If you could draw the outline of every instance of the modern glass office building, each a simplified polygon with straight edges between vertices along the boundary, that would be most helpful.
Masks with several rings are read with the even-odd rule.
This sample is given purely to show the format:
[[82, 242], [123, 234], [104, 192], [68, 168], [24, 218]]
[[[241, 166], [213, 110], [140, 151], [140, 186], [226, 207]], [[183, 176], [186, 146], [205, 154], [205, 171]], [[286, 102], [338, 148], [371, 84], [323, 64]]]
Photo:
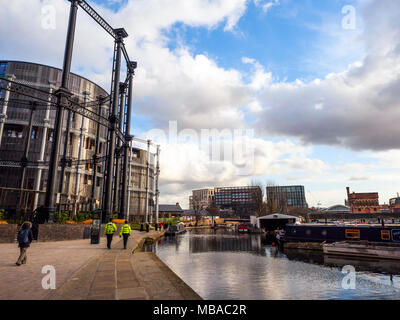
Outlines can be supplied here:
[[287, 207], [307, 208], [307, 205], [305, 195], [304, 186], [267, 186], [266, 190], [267, 194], [267, 200], [271, 201], [275, 201], [276, 204], [280, 204], [285, 203]]
[[236, 215], [240, 215], [244, 216], [253, 214], [256, 208], [257, 198], [262, 197], [262, 192], [260, 187], [254, 187], [252, 186], [248, 187], [235, 187], [215, 188], [215, 203], [221, 210], [232, 209]]

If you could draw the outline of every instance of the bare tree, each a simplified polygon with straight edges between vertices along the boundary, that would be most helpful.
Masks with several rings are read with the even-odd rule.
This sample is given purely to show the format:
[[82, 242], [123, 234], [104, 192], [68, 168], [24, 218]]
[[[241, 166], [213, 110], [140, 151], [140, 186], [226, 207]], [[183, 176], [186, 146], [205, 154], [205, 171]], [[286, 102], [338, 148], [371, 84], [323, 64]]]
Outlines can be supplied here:
[[280, 195], [279, 202], [279, 209], [280, 213], [285, 214], [288, 212], [287, 200], [287, 196], [285, 192], [284, 194], [283, 191]]
[[251, 196], [254, 203], [254, 212], [257, 217], [260, 217], [265, 215], [267, 211], [267, 206], [265, 201], [264, 203], [264, 196], [263, 187], [261, 183], [261, 182], [254, 180], [252, 182], [252, 187], [254, 187], [251, 192], [253, 192]]
[[[276, 200], [274, 196], [274, 193], [267, 188], [267, 192], [266, 209], [266, 214], [273, 214], [279, 211], [279, 205]], [[267, 187], [274, 187], [275, 185], [276, 184], [272, 181], [270, 181], [267, 183]]]
[[199, 219], [200, 221], [201, 216], [201, 212], [203, 209], [203, 205], [201, 200], [199, 196], [197, 195], [193, 195], [192, 200], [193, 212], [194, 210], [196, 222], [196, 227], [198, 224]]
[[212, 216], [212, 224], [214, 224], [214, 217], [219, 215], [220, 211], [220, 208], [216, 205], [214, 201], [212, 201], [210, 205], [206, 208], [207, 212]]

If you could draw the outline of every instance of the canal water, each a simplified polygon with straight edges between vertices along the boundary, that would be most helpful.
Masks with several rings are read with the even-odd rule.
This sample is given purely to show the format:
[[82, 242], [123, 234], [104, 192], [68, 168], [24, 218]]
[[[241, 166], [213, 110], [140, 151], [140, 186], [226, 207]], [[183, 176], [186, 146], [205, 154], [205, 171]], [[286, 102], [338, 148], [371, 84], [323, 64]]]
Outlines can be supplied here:
[[[261, 300], [269, 300], [292, 299], [297, 300], [308, 299], [315, 300], [338, 299], [348, 300], [369, 299], [400, 299], [400, 262], [386, 261], [371, 261], [338, 257], [330, 257], [317, 252], [293, 250], [284, 252], [280, 252], [270, 244], [260, 235], [239, 235], [233, 231], [219, 230], [194, 230], [175, 237], [166, 237], [155, 244], [146, 247], [144, 251], [152, 251], [182, 279], [204, 299]], [[348, 273], [353, 267], [356, 273]]]

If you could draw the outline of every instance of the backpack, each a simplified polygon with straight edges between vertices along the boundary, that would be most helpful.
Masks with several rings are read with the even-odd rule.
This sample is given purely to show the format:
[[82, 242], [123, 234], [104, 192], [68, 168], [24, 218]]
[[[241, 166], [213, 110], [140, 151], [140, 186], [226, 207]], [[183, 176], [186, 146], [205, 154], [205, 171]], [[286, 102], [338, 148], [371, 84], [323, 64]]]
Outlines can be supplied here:
[[18, 235], [18, 243], [21, 244], [29, 244], [29, 240], [28, 237], [29, 233], [29, 229], [24, 229], [26, 230], [21, 230]]

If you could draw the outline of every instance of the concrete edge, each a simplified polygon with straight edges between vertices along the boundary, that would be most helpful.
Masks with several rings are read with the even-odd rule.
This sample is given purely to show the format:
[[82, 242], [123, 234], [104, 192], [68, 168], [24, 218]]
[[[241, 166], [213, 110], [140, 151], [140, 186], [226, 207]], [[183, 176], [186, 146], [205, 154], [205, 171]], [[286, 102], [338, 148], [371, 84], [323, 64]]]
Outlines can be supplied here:
[[158, 257], [153, 253], [151, 253], [151, 256], [154, 261], [163, 272], [168, 279], [169, 280], [170, 280], [174, 287], [181, 293], [185, 300], [203, 300], [203, 298], [198, 294], [186, 283], [174, 272]]

